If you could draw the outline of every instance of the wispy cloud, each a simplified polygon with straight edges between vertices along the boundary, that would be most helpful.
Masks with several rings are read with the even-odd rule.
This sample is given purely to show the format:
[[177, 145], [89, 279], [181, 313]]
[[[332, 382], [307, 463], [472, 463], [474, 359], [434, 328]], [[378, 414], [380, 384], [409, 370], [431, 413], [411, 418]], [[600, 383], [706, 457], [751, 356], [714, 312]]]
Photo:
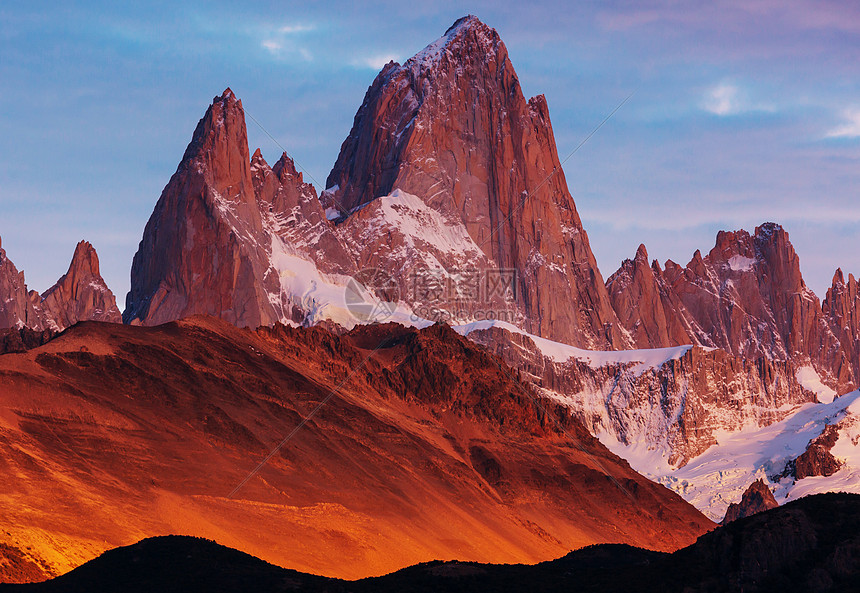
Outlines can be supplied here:
[[844, 123], [828, 131], [825, 136], [828, 138], [856, 138], [860, 137], [860, 109], [848, 109], [843, 111]]
[[278, 28], [278, 32], [288, 35], [293, 34], [299, 33], [310, 32], [315, 30], [315, 26], [311, 25], [303, 24], [292, 24], [288, 25], [285, 25]]
[[305, 33], [311, 32], [316, 30], [315, 25], [305, 24], [288, 24], [266, 31], [266, 36], [261, 42], [261, 46], [269, 52], [273, 57], [282, 58], [288, 57], [291, 55], [297, 55], [306, 61], [313, 61], [313, 56], [310, 50], [305, 46], [299, 44], [296, 38]]
[[728, 82], [722, 82], [706, 90], [701, 102], [701, 108], [712, 114], [724, 117], [737, 115], [750, 112], [773, 112], [777, 110], [774, 105], [753, 101], [750, 97], [750, 93], [744, 88], [734, 83]]
[[399, 56], [392, 54], [377, 54], [370, 56], [356, 59], [352, 62], [353, 66], [361, 68], [367, 68], [375, 70], [379, 70], [391, 61], [399, 61]]
[[267, 39], [262, 42], [262, 46], [269, 51], [274, 54], [278, 54], [283, 48], [283, 44], [276, 40], [271, 39]]
[[742, 102], [738, 87], [735, 85], [727, 83], [722, 83], [706, 91], [702, 106], [705, 110], [716, 115], [725, 116], [736, 114], [742, 111]]

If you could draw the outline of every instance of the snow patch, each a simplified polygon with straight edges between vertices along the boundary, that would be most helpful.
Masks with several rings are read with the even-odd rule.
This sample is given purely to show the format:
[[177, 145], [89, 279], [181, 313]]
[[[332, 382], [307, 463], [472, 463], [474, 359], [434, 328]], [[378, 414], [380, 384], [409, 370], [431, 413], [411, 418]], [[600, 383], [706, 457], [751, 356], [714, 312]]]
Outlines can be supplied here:
[[562, 363], [572, 359], [578, 360], [595, 369], [611, 366], [632, 365], [630, 371], [637, 377], [649, 370], [659, 368], [668, 362], [682, 357], [694, 346], [688, 345], [667, 348], [605, 351], [586, 350], [550, 340], [530, 334], [509, 323], [496, 320], [487, 320], [474, 322], [454, 327], [458, 332], [465, 336], [474, 331], [496, 327], [529, 337], [536, 345], [543, 355], [556, 362]]
[[722, 519], [729, 504], [739, 501], [749, 484], [759, 478], [764, 479], [774, 491], [774, 495], [781, 504], [811, 493], [843, 490], [860, 491], [860, 436], [845, 441], [841, 438], [832, 452], [836, 457], [847, 461], [846, 466], [831, 477], [813, 477], [795, 481], [791, 478], [780, 478], [787, 462], [803, 453], [811, 440], [820, 435], [828, 424], [834, 424], [848, 415], [860, 413], [860, 390], [836, 398], [830, 403], [811, 403], [800, 406], [792, 415], [781, 421], [762, 428], [750, 427], [731, 433], [723, 431], [715, 434], [717, 443], [682, 467], [672, 469], [656, 455], [650, 455], [635, 446], [614, 445], [601, 439], [613, 452], [626, 459], [635, 470], [673, 490], [712, 519], [718, 521]]
[[797, 369], [796, 374], [796, 378], [799, 384], [806, 389], [816, 394], [818, 401], [822, 403], [831, 403], [837, 395], [835, 391], [822, 382], [819, 375], [812, 366], [804, 366]]
[[734, 271], [744, 272], [751, 271], [756, 261], [754, 258], [745, 257], [740, 255], [734, 255], [727, 262], [730, 268]]

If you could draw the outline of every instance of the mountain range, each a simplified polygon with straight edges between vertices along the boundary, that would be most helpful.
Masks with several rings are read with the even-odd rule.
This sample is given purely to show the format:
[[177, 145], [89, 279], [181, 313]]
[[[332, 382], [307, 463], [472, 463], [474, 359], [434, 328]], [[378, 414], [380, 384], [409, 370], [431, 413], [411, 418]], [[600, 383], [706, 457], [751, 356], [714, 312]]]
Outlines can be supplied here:
[[[107, 549], [144, 537], [182, 531], [214, 539], [292, 569], [354, 579], [441, 557], [484, 562], [537, 562], [594, 543], [624, 543], [668, 552], [692, 543], [758, 483], [780, 502], [834, 489], [860, 491], [860, 403], [860, 317], [857, 280], [838, 269], [823, 302], [806, 286], [787, 231], [772, 221], [748, 231], [720, 232], [707, 255], [696, 250], [688, 264], [650, 262], [645, 245], [604, 280], [564, 176], [544, 96], [525, 98], [504, 44], [495, 30], [468, 15], [404, 64], [388, 63], [370, 85], [321, 194], [307, 182], [286, 152], [270, 167], [259, 149], [250, 153], [242, 103], [229, 88], [212, 100], [154, 208], [131, 266], [131, 286], [122, 315], [100, 275], [93, 246], [81, 241], [66, 275], [42, 295], [27, 289], [24, 278], [0, 248], [0, 370], [2, 461], [13, 477], [0, 503], [11, 518], [4, 542], [48, 576], [63, 573]], [[244, 475], [297, 425], [303, 429], [244, 483]], [[232, 485], [243, 484], [238, 500], [228, 495]]]

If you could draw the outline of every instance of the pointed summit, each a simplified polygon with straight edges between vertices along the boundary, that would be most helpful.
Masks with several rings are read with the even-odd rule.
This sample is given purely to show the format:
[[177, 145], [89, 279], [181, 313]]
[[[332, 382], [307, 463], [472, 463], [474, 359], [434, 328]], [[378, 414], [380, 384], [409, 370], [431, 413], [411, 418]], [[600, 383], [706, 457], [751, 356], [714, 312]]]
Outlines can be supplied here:
[[832, 279], [832, 286], [836, 287], [837, 286], [844, 285], [845, 281], [844, 280], [843, 272], [841, 268], [837, 268]]
[[95, 249], [89, 241], [82, 240], [76, 246], [69, 272], [73, 271], [80, 275], [96, 276], [100, 275], [99, 264], [99, 260]]
[[45, 315], [52, 319], [57, 329], [64, 329], [73, 325], [79, 321], [90, 320], [118, 323], [122, 321], [115, 297], [100, 275], [98, 254], [88, 241], [80, 241], [77, 245], [67, 273], [60, 278], [57, 283], [47, 290], [42, 297], [40, 308]]
[[247, 132], [242, 104], [228, 87], [221, 96], [216, 96], [204, 116], [198, 123], [192, 138], [184, 154], [179, 169], [190, 168], [201, 175], [203, 181], [222, 194], [233, 194], [247, 191], [250, 187], [250, 161], [248, 151]]
[[[416, 219], [432, 215], [463, 241], [459, 252], [475, 251], [467, 267], [513, 270], [519, 320], [533, 334], [582, 346], [603, 348], [629, 345], [621, 332], [561, 168], [545, 100], [541, 97], [526, 101], [506, 48], [496, 32], [472, 15], [458, 20], [444, 35], [404, 63], [386, 65], [369, 88], [328, 180], [322, 203], [342, 217], [395, 192], [417, 198], [410, 209], [426, 209], [435, 214], [415, 214]], [[429, 259], [412, 258], [381, 240], [378, 248], [358, 265], [374, 265], [381, 259], [413, 276], [425, 266], [439, 265]], [[370, 224], [381, 230], [392, 215], [380, 205], [346, 227], [356, 234], [355, 245], [368, 244]], [[459, 258], [432, 256], [446, 270], [461, 266]], [[419, 244], [425, 237], [403, 237], [404, 244]]]
[[418, 73], [431, 67], [436, 63], [445, 60], [464, 60], [471, 54], [483, 54], [488, 60], [493, 59], [500, 49], [504, 50], [504, 46], [497, 32], [472, 15], [468, 15], [457, 20], [452, 26], [448, 28], [443, 36], [427, 46], [406, 62], [403, 67], [414, 71]]
[[760, 478], [751, 484], [743, 494], [740, 502], [730, 504], [722, 523], [724, 525], [736, 520], [747, 517], [778, 507], [779, 505], [773, 495], [766, 483]]
[[7, 255], [0, 242], [0, 329], [28, 327], [32, 329], [41, 330], [47, 328], [47, 325], [29, 297], [29, 292], [26, 285], [23, 271], [19, 271]]
[[343, 249], [311, 185], [305, 183], [286, 154], [271, 168], [258, 148], [250, 158], [242, 102], [228, 89], [215, 98], [200, 121], [176, 171], [164, 189], [147, 224], [132, 266], [131, 285], [123, 318], [126, 323], [155, 325], [197, 314], [214, 315], [239, 327], [255, 327], [282, 322], [303, 322], [307, 316], [321, 308], [308, 292], [325, 280], [313, 277], [312, 270], [344, 274], [354, 271], [349, 254]]
[[131, 284], [123, 317], [127, 323], [157, 324], [195, 314], [209, 314], [219, 316], [239, 326], [255, 326], [271, 323], [278, 319], [265, 291], [253, 278], [262, 278], [268, 265], [262, 219], [255, 195], [250, 162], [244, 113], [241, 103], [229, 88], [215, 98], [198, 124], [176, 172], [166, 186], [144, 231], [144, 235], [132, 265]]

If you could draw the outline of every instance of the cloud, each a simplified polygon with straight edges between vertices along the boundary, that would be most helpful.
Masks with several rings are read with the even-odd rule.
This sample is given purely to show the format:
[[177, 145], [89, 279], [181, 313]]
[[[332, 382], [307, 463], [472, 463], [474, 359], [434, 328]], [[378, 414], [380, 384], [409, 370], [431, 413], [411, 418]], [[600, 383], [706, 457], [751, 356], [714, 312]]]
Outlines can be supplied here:
[[860, 109], [848, 109], [843, 112], [843, 116], [846, 121], [842, 124], [828, 131], [824, 136], [828, 138], [856, 138], [860, 137]]
[[275, 39], [266, 39], [261, 42], [261, 46], [269, 52], [273, 56], [277, 58], [283, 58], [289, 55], [297, 54], [306, 61], [313, 61], [313, 55], [307, 47], [296, 46], [294, 43], [286, 44], [282, 41]]
[[702, 109], [712, 114], [723, 117], [732, 116], [750, 112], [773, 112], [777, 110], [775, 105], [751, 101], [749, 93], [743, 88], [735, 84], [727, 82], [722, 82], [710, 88], [705, 93], [701, 105]]
[[367, 68], [375, 70], [379, 70], [385, 66], [389, 61], [399, 61], [399, 56], [392, 54], [377, 54], [375, 55], [358, 59], [352, 62], [355, 67]]
[[262, 46], [274, 55], [278, 55], [283, 48], [282, 43], [278, 41], [269, 39], [262, 42]]
[[739, 90], [737, 86], [726, 83], [722, 83], [706, 91], [702, 107], [707, 111], [715, 115], [724, 116], [733, 115], [742, 111], [742, 102], [739, 95]]
[[299, 24], [294, 24], [292, 25], [285, 25], [278, 28], [278, 32], [287, 35], [299, 33], [309, 32], [315, 30], [315, 27], [311, 25]]
[[315, 25], [301, 24], [289, 24], [274, 28], [267, 27], [261, 31], [265, 36], [260, 45], [275, 57], [282, 58], [296, 54], [306, 61], [313, 61], [313, 55], [307, 47], [297, 45], [298, 41], [294, 38], [298, 35], [316, 30]]

